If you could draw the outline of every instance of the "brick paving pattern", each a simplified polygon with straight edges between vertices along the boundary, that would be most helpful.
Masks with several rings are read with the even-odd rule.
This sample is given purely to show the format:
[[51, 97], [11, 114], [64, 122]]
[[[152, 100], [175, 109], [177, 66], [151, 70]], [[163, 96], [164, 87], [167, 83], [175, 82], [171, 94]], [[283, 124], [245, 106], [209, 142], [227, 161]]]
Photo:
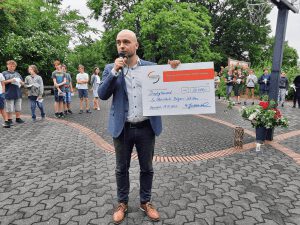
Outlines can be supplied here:
[[[155, 173], [153, 187], [153, 202], [161, 214], [161, 221], [153, 224], [139, 209], [139, 166], [137, 160], [132, 160], [130, 174], [131, 182], [129, 208], [124, 224], [137, 225], [163, 224], [168, 225], [239, 225], [270, 225], [275, 224], [300, 225], [300, 165], [295, 158], [299, 151], [299, 135], [283, 137], [271, 145], [267, 143], [263, 148], [263, 154], [256, 154], [250, 144], [255, 140], [250, 134], [245, 134], [245, 141], [249, 147], [242, 152], [233, 152], [225, 157], [214, 152], [232, 147], [232, 128], [207, 119], [191, 116], [163, 117], [164, 127], [164, 134], [157, 139], [156, 154], [164, 157], [215, 154], [215, 158], [194, 160], [187, 162], [154, 162]], [[22, 225], [33, 224], [103, 225], [112, 224], [111, 217], [116, 204], [115, 163], [114, 154], [99, 148], [99, 144], [90, 137], [101, 137], [110, 146], [112, 140], [106, 131], [109, 102], [103, 103], [101, 111], [95, 111], [91, 114], [78, 115], [78, 98], [74, 97], [74, 114], [69, 116], [62, 122], [51, 118], [44, 121], [32, 122], [26, 117], [26, 124], [16, 125], [10, 129], [0, 129], [0, 224]], [[226, 104], [217, 101], [217, 114], [208, 116], [236, 125], [241, 125], [250, 131], [254, 131], [247, 121], [240, 119], [237, 110], [226, 111]], [[289, 129], [276, 129], [275, 135], [278, 135], [299, 130], [300, 110], [285, 107], [284, 112], [292, 122]], [[47, 116], [52, 118], [53, 106], [52, 95], [45, 98]], [[292, 151], [290, 156], [278, 150], [280, 146]], [[24, 99], [24, 113], [29, 115], [29, 107]]]

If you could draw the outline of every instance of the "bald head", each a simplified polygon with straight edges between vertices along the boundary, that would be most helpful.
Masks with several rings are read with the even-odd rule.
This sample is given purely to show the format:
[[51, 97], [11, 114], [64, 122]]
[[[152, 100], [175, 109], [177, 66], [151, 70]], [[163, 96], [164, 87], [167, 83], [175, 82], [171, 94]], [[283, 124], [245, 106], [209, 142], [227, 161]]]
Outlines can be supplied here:
[[136, 57], [136, 52], [139, 46], [136, 35], [133, 31], [126, 29], [121, 31], [120, 31], [117, 36], [116, 41], [118, 53], [122, 52], [123, 53], [125, 54], [127, 58]]
[[135, 33], [132, 31], [127, 29], [123, 29], [125, 30], [120, 31], [117, 36], [117, 40], [120, 39], [128, 39], [134, 42], [137, 42], [137, 38]]

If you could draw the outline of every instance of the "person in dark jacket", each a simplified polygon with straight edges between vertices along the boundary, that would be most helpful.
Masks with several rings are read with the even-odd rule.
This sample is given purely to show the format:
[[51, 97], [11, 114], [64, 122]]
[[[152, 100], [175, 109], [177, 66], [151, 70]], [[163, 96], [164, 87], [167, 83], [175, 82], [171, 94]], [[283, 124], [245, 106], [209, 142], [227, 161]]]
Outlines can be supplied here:
[[258, 80], [260, 95], [261, 98], [264, 95], [268, 95], [269, 93], [270, 79], [270, 75], [268, 69], [264, 69], [264, 73]]
[[285, 72], [282, 72], [280, 77], [279, 84], [278, 102], [279, 105], [280, 103], [283, 108], [284, 106], [284, 104], [286, 95], [288, 88], [288, 80], [286, 76]]
[[[293, 82], [295, 86], [296, 91], [295, 92], [295, 97], [294, 99], [298, 101], [298, 107], [300, 110], [300, 75], [297, 75]], [[296, 101], [294, 101], [293, 109], [294, 108], [296, 107]]]

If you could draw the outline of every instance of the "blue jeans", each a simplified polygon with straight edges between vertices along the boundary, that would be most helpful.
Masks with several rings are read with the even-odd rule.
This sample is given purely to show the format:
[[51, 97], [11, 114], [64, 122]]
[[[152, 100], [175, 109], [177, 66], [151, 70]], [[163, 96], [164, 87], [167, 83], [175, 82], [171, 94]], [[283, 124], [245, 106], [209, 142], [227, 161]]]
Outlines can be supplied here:
[[29, 97], [29, 102], [31, 110], [32, 118], [32, 119], [36, 119], [35, 110], [36, 110], [36, 106], [38, 106], [38, 109], [39, 107], [41, 113], [41, 117], [45, 117], [44, 106], [43, 108], [43, 103], [37, 101], [37, 96], [29, 96], [28, 99]]
[[145, 126], [140, 128], [131, 128], [125, 124], [125, 126], [122, 132], [119, 137], [113, 139], [115, 148], [116, 156], [116, 170], [117, 192], [118, 202], [128, 203], [128, 197], [130, 188], [129, 179], [129, 170], [132, 150], [135, 145], [137, 151], [140, 168], [140, 202], [143, 203], [149, 202], [151, 199], [151, 195], [153, 176], [154, 173], [152, 163], [154, 152], [155, 136], [150, 124], [149, 119]]
[[229, 85], [226, 85], [226, 96], [228, 99], [231, 95], [232, 89], [233, 91], [233, 86]]

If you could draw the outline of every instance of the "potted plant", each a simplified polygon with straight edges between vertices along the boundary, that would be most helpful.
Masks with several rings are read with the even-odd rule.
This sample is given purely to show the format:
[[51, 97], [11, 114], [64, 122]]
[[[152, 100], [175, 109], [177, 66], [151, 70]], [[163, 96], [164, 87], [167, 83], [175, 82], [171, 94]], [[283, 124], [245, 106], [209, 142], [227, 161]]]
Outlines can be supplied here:
[[270, 102], [268, 96], [263, 96], [262, 101], [260, 101], [258, 105], [253, 105], [246, 107], [242, 107], [241, 113], [243, 118], [250, 121], [252, 125], [256, 130], [257, 151], [259, 151], [260, 145], [266, 140], [272, 140], [274, 128], [278, 126], [283, 127], [288, 127], [288, 121], [277, 108], [277, 103], [272, 100]]

